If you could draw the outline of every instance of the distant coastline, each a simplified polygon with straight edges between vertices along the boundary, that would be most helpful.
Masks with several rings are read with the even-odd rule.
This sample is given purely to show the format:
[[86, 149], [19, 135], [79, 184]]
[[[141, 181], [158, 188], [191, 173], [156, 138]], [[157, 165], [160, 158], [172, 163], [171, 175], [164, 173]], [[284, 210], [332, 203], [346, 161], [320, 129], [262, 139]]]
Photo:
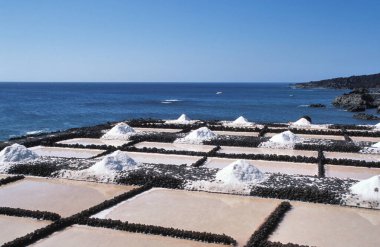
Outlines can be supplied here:
[[343, 77], [314, 81], [293, 84], [295, 88], [319, 88], [340, 89], [344, 89], [367, 88], [380, 88], [380, 73], [376, 74], [366, 75]]
[[[353, 115], [353, 118], [368, 120], [380, 120], [380, 106], [380, 73], [376, 74], [344, 77], [301, 83], [294, 84], [293, 87], [299, 89], [313, 89], [317, 88], [322, 89], [351, 89], [352, 91], [336, 97], [332, 101], [333, 105], [338, 108], [344, 109], [350, 112], [362, 112]], [[362, 113], [369, 109], [374, 109], [377, 108], [376, 115], [372, 112], [374, 114]]]

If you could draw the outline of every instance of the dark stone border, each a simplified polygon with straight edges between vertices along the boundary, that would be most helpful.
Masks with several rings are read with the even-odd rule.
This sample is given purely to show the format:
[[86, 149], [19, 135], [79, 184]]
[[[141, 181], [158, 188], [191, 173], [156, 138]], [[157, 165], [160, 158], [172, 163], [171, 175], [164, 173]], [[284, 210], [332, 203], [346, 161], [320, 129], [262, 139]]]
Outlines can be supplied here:
[[146, 174], [145, 171], [139, 170], [136, 171], [131, 173], [130, 172], [127, 176], [123, 176], [116, 179], [116, 183], [120, 184], [129, 185], [143, 185], [148, 184], [153, 187], [165, 188], [176, 189], [182, 189], [184, 182], [182, 179], [171, 177], [173, 176], [164, 175], [150, 174]]
[[294, 146], [295, 151], [296, 150], [304, 150], [317, 151], [321, 150], [324, 151], [337, 152], [346, 153], [344, 152], [352, 153], [359, 152], [362, 148], [356, 145], [352, 144], [336, 144], [336, 143], [328, 145], [314, 144], [301, 144], [299, 143]]
[[199, 167], [204, 165], [207, 160], [207, 156], [203, 156], [203, 157], [195, 162], [190, 166], [194, 167]]
[[338, 166], [350, 166], [368, 168], [380, 168], [380, 162], [373, 162], [361, 160], [344, 159], [340, 159], [332, 158], [334, 159], [328, 158], [326, 158], [325, 161], [326, 165], [327, 164]]
[[198, 241], [210, 243], [214, 243], [228, 245], [236, 245], [236, 240], [231, 237], [224, 234], [216, 234], [205, 232], [201, 232], [185, 230], [174, 228], [170, 228], [158, 226], [132, 223], [124, 222], [117, 220], [105, 219], [89, 218], [83, 218], [78, 224], [85, 225], [95, 227], [99, 227], [130, 232], [157, 235], [168, 237]]
[[263, 129], [256, 127], [235, 127], [220, 125], [210, 125], [212, 126], [207, 126], [210, 130], [215, 131], [222, 131], [239, 132], [259, 132]]
[[18, 164], [10, 167], [8, 171], [9, 174], [19, 174], [35, 176], [44, 177], [49, 177], [53, 173], [60, 170], [61, 168], [57, 166], [47, 162], [40, 162], [42, 163], [32, 164], [34, 165], [26, 164]]
[[262, 142], [262, 138], [258, 137], [242, 136], [234, 136], [233, 138], [224, 136], [219, 136], [218, 138], [208, 141], [204, 141], [203, 144], [208, 145], [221, 146], [225, 146], [244, 147], [258, 147], [258, 145]]
[[29, 210], [17, 208], [4, 207], [0, 207], [0, 215], [14, 216], [21, 217], [36, 218], [34, 219], [43, 220], [56, 221], [62, 218], [59, 214], [51, 212], [35, 210]]
[[319, 150], [318, 153], [318, 177], [325, 177], [325, 163], [326, 161], [323, 151]]
[[268, 198], [284, 199], [316, 203], [330, 204], [334, 204], [339, 205], [341, 202], [339, 198], [338, 200], [336, 194], [328, 190], [322, 190], [315, 187], [284, 187], [276, 188], [256, 186], [252, 188], [250, 195], [253, 196]]
[[280, 155], [272, 154], [243, 154], [245, 153], [239, 154], [235, 154], [217, 153], [214, 157], [224, 158], [241, 159], [256, 160], [277, 161], [289, 162], [306, 163], [318, 163], [318, 158], [314, 157], [298, 156]]
[[11, 176], [4, 178], [0, 179], [0, 186], [10, 183], [26, 178], [25, 177], [21, 175], [17, 175], [15, 176]]
[[265, 243], [269, 237], [276, 229], [285, 216], [285, 215], [291, 208], [291, 204], [285, 201], [280, 203], [274, 211], [269, 215], [265, 221], [253, 234], [249, 240], [246, 244], [245, 247], [254, 247], [265, 246]]
[[334, 124], [327, 127], [330, 129], [339, 129], [344, 128], [348, 130], [372, 130], [372, 127], [370, 126], [353, 125], [338, 124]]

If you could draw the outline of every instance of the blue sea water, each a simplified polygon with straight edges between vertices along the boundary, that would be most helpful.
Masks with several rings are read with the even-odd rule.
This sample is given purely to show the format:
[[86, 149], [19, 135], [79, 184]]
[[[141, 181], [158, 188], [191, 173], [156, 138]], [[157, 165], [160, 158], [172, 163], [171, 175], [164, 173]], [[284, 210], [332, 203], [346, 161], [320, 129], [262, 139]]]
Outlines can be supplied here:
[[[0, 83], [0, 140], [4, 140], [10, 137], [40, 131], [52, 131], [91, 125], [105, 122], [137, 118], [146, 118], [150, 117], [167, 119], [176, 118], [182, 113], [186, 113], [191, 119], [214, 119], [231, 120], [243, 115], [251, 121], [260, 122], [284, 122], [293, 121], [304, 115], [310, 115], [315, 123], [373, 124], [377, 123], [352, 119], [353, 114], [331, 106], [331, 102], [334, 97], [345, 92], [345, 90], [311, 89], [294, 89], [286, 83]], [[309, 108], [305, 106], [312, 103], [319, 103], [326, 104], [328, 108]]]

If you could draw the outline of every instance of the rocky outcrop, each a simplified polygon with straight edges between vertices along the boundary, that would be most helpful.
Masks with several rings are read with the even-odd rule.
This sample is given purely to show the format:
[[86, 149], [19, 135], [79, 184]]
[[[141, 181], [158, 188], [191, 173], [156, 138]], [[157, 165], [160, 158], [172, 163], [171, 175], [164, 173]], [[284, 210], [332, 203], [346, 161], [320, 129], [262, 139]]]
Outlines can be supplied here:
[[343, 89], [366, 88], [380, 88], [380, 73], [377, 74], [357, 76], [343, 77], [324, 80], [307, 82], [305, 83], [299, 83], [295, 84], [295, 88], [322, 88]]
[[352, 112], [364, 112], [366, 110], [366, 106], [364, 105], [354, 105], [349, 107], [348, 106], [347, 111]]
[[318, 103], [316, 104], [310, 104], [309, 107], [312, 108], [325, 108], [326, 106], [326, 105]]
[[[343, 108], [351, 112], [363, 112], [370, 108], [377, 108], [377, 113], [380, 113], [380, 73], [377, 74], [356, 76], [335, 78], [331, 79], [316, 81], [312, 81], [304, 83], [299, 83], [292, 85], [296, 88], [319, 88], [342, 89], [354, 89], [354, 91], [342, 95], [337, 97], [333, 101], [334, 106]], [[362, 113], [354, 115], [354, 117], [359, 119], [372, 120], [378, 119], [379, 118], [376, 116]], [[324, 107], [323, 105], [319, 104], [313, 104], [308, 107]]]
[[380, 120], [380, 117], [370, 114], [360, 113], [356, 114], [354, 114], [353, 117], [357, 119], [366, 120]]
[[371, 95], [367, 89], [358, 89], [348, 93], [344, 94], [335, 98], [332, 102], [334, 106], [343, 108], [349, 110], [347, 111], [355, 112], [359, 112], [364, 111], [369, 108], [374, 108], [378, 106], [376, 105], [375, 104], [375, 98]]

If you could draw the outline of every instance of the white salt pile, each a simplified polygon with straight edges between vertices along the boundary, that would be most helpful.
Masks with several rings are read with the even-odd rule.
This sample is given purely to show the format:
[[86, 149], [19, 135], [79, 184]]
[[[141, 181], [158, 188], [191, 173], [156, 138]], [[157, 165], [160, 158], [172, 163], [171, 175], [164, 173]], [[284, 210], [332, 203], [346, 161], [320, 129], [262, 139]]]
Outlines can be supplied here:
[[129, 137], [136, 134], [136, 131], [131, 127], [127, 124], [122, 122], [123, 123], [119, 123], [112, 128], [112, 129], [107, 132], [101, 137], [102, 139], [115, 140], [129, 140]]
[[252, 124], [252, 123], [248, 121], [245, 117], [241, 116], [239, 117], [230, 124], [230, 125], [237, 126], [251, 126]]
[[380, 148], [380, 142], [378, 142], [374, 144], [370, 147], [376, 148]]
[[175, 120], [169, 120], [165, 121], [165, 123], [174, 124], [189, 124], [193, 122], [187, 115], [183, 114], [181, 114], [179, 118]]
[[355, 184], [350, 188], [351, 192], [359, 196], [360, 199], [367, 201], [378, 203], [380, 203], [380, 175], [378, 175], [359, 182]]
[[233, 121], [221, 121], [220, 123], [225, 126], [234, 127], [250, 127], [254, 125], [254, 123], [248, 121], [245, 117], [241, 116], [239, 117]]
[[245, 160], [237, 160], [224, 168], [217, 172], [216, 179], [224, 183], [224, 184], [228, 184], [232, 185], [244, 183], [257, 183], [263, 181], [264, 177], [264, 174], [252, 164]]
[[295, 122], [291, 124], [291, 126], [298, 127], [309, 127], [311, 126], [311, 122], [309, 121], [305, 118], [301, 118]]
[[267, 176], [254, 166], [245, 160], [237, 160], [224, 168], [217, 172], [215, 181], [199, 180], [190, 182], [185, 185], [185, 188], [189, 190], [198, 190], [212, 192], [227, 193], [249, 195], [251, 191], [252, 185], [259, 183], [265, 180]]
[[180, 138], [175, 141], [175, 143], [181, 143], [196, 144], [200, 144], [204, 141], [215, 139], [217, 136], [216, 134], [206, 127], [201, 127], [201, 128], [191, 131], [188, 135], [183, 138]]
[[277, 148], [293, 148], [295, 144], [302, 141], [302, 139], [290, 131], [285, 131], [283, 132], [273, 136], [269, 141], [262, 143], [259, 145], [260, 147]]
[[178, 121], [182, 121], [182, 122], [186, 121], [190, 121], [191, 120], [187, 115], [183, 114], [181, 114], [181, 116], [176, 120]]
[[26, 148], [25, 146], [17, 144], [13, 144], [13, 145], [7, 147], [3, 149], [0, 153], [0, 163], [9, 163], [13, 162], [30, 161], [38, 158], [39, 156], [34, 152]]
[[95, 164], [88, 169], [89, 171], [90, 172], [101, 175], [111, 175], [116, 173], [117, 172], [125, 171], [133, 169], [136, 169], [138, 163], [134, 160], [128, 156], [127, 152], [125, 152], [117, 150], [117, 151], [113, 152], [113, 153], [106, 156], [100, 161]]
[[300, 138], [290, 131], [286, 131], [279, 134], [273, 136], [269, 141], [274, 143], [287, 144], [291, 144], [295, 143], [300, 140]]
[[361, 151], [360, 149], [360, 153], [375, 154], [380, 154], [380, 142], [376, 143], [369, 147], [364, 147]]

